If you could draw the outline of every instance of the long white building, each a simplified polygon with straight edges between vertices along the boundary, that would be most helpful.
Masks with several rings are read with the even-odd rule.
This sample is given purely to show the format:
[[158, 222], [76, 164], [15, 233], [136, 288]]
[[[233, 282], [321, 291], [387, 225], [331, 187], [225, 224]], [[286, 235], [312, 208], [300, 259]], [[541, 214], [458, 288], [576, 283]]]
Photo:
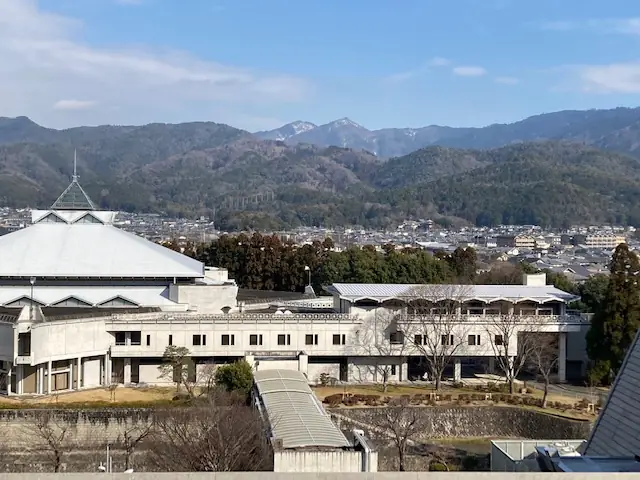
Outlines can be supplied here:
[[[518, 334], [532, 334], [533, 330], [557, 334], [559, 355], [558, 378], [565, 380], [569, 366], [583, 361], [585, 318], [570, 314], [565, 305], [576, 297], [545, 284], [544, 276], [526, 276], [522, 286], [485, 285], [467, 286], [334, 284], [330, 289], [333, 298], [328, 303], [321, 299], [308, 304], [292, 302], [285, 313], [240, 313], [236, 303], [237, 286], [224, 269], [205, 267], [202, 263], [114, 227], [115, 212], [98, 211], [75, 179], [49, 210], [33, 212], [33, 225], [0, 238], [0, 379], [0, 388], [10, 394], [40, 394], [113, 384], [159, 384], [169, 381], [159, 377], [158, 367], [167, 345], [188, 347], [196, 364], [196, 377], [208, 366], [245, 358], [257, 369], [294, 369], [303, 372], [312, 383], [323, 375], [343, 381], [400, 381], [422, 377], [425, 370], [424, 344], [439, 344], [451, 350], [452, 376], [457, 379], [482, 365], [493, 370], [492, 358], [508, 344], [509, 356], [516, 356]], [[500, 318], [518, 323], [512, 339], [505, 342], [497, 325]], [[453, 327], [445, 331], [434, 327], [444, 316]]]

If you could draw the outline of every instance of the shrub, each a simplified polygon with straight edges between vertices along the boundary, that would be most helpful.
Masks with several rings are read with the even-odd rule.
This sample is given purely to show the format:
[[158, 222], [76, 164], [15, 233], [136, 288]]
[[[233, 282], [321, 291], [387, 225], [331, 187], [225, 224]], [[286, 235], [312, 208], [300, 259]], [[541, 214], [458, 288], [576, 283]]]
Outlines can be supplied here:
[[331, 378], [329, 374], [325, 372], [326, 373], [321, 373], [319, 377], [319, 381], [322, 386], [326, 386], [330, 384]]
[[453, 382], [452, 387], [452, 388], [459, 389], [464, 388], [464, 383], [457, 381], [458, 382]]
[[450, 394], [442, 394], [444, 395], [440, 395], [440, 400], [444, 402], [450, 402], [452, 399], [452, 395]]
[[324, 398], [323, 402], [332, 406], [336, 406], [342, 403], [343, 395], [341, 394], [331, 394], [333, 395], [329, 395]]
[[220, 366], [215, 373], [215, 381], [216, 385], [224, 387], [227, 391], [231, 392], [233, 391], [245, 394], [248, 394], [253, 384], [253, 373], [251, 365], [243, 359], [230, 364]]
[[448, 468], [443, 463], [435, 461], [431, 461], [429, 465], [429, 471], [448, 471]]
[[488, 382], [486, 386], [487, 391], [491, 393], [494, 392], [499, 392], [500, 390], [497, 383], [495, 382]]
[[526, 394], [531, 394], [535, 393], [535, 389], [530, 387], [526, 388]]

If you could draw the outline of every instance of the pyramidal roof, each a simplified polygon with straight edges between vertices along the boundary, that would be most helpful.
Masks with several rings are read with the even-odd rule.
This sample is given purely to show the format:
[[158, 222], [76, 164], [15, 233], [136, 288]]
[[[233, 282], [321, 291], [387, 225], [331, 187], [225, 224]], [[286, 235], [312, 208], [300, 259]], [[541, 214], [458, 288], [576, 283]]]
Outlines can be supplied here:
[[52, 210], [95, 210], [97, 209], [95, 205], [83, 189], [78, 182], [77, 167], [77, 157], [74, 151], [74, 169], [71, 183], [63, 192], [53, 204], [51, 207]]

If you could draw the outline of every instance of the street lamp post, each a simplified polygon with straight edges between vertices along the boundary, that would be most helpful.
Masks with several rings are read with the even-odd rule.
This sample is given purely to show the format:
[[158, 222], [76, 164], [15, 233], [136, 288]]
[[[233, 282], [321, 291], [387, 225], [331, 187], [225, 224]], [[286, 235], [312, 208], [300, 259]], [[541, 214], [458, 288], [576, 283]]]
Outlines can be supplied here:
[[36, 282], [36, 277], [31, 277], [30, 280], [30, 321], [33, 322], [33, 294], [34, 286]]
[[308, 271], [308, 286], [311, 286], [311, 270], [309, 266], [305, 266], [304, 269], [307, 273]]

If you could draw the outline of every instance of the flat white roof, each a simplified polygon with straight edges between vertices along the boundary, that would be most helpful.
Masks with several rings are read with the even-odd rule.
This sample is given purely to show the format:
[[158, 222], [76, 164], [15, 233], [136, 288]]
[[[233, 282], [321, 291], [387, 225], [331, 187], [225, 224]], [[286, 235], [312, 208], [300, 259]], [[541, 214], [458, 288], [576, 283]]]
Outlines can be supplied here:
[[110, 225], [96, 224], [39, 223], [0, 237], [0, 277], [43, 278], [47, 277], [94, 278], [203, 278], [204, 268], [202, 263], [187, 256]]
[[380, 284], [334, 283], [329, 290], [343, 299], [353, 302], [366, 299], [381, 301], [397, 299], [406, 301], [417, 298], [422, 298], [435, 301], [448, 299], [464, 301], [475, 300], [486, 302], [502, 300], [513, 302], [517, 302], [529, 300], [541, 303], [552, 301], [569, 302], [578, 298], [551, 285], [538, 286], [532, 285], [451, 285], [429, 284]]

